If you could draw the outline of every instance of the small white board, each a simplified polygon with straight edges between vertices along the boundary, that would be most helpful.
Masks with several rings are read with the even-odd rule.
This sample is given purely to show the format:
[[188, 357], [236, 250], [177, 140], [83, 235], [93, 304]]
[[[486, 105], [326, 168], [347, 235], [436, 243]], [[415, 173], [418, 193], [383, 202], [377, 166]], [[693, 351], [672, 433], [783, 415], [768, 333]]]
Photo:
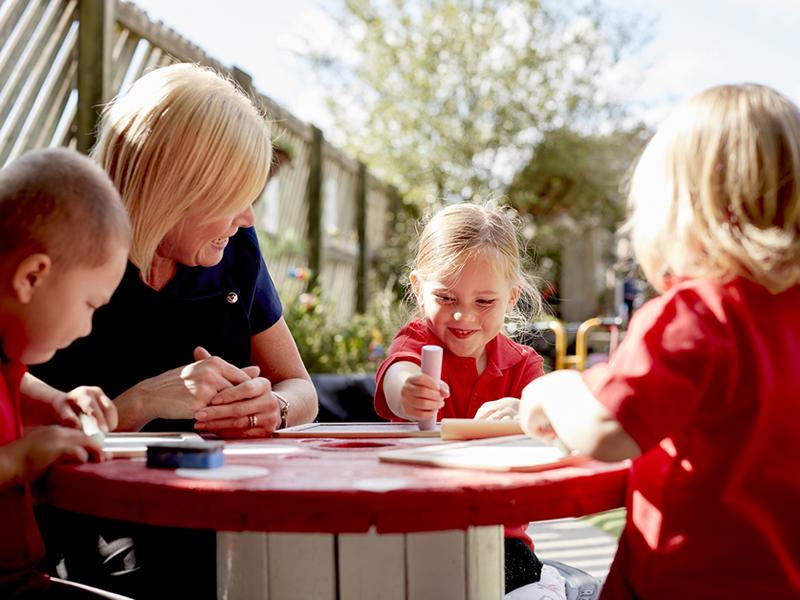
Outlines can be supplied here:
[[419, 464], [438, 467], [472, 469], [511, 472], [531, 472], [572, 465], [587, 461], [589, 456], [565, 453], [563, 449], [539, 440], [522, 435], [500, 437], [464, 442], [385, 451], [378, 454], [380, 460], [386, 462]]
[[167, 442], [190, 441], [202, 441], [203, 439], [199, 434], [191, 432], [113, 432], [105, 435], [103, 442], [103, 451], [113, 458], [131, 458], [146, 457], [147, 445]]

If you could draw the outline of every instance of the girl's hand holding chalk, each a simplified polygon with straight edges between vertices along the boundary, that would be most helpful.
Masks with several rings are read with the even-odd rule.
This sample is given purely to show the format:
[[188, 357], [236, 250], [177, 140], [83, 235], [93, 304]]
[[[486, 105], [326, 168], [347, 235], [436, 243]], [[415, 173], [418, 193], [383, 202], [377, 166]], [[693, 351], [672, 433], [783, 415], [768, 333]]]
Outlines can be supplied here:
[[[433, 379], [437, 386], [441, 379], [441, 373], [443, 350], [440, 346], [430, 345], [426, 345], [422, 347], [421, 360], [421, 367], [422, 373]], [[436, 413], [432, 419], [426, 419], [418, 421], [420, 430], [434, 430], [436, 423]]]
[[437, 346], [430, 346], [437, 349], [433, 353], [439, 352], [439, 361], [437, 365], [436, 358], [424, 358], [430, 355], [423, 348], [422, 372], [407, 375], [400, 391], [402, 406], [398, 412], [402, 417], [413, 421], [430, 423], [435, 424], [437, 413], [444, 404], [444, 400], [449, 396], [449, 388], [445, 382], [440, 381], [441, 361], [441, 349]]

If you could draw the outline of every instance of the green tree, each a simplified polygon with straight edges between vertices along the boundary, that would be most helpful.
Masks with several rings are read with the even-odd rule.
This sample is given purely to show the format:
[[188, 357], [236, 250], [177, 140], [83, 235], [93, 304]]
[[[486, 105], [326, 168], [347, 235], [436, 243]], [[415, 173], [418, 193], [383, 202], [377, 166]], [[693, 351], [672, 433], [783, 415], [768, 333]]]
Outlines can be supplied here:
[[531, 215], [537, 224], [551, 223], [565, 217], [582, 226], [599, 226], [609, 229], [615, 229], [625, 214], [625, 181], [630, 168], [649, 135], [649, 131], [641, 125], [629, 130], [620, 130], [604, 135], [585, 135], [568, 128], [561, 128], [545, 133], [541, 141], [535, 146], [531, 160], [515, 176], [507, 191], [510, 203], [522, 213]]
[[575, 0], [566, 2], [530, 0], [346, 0], [335, 13], [348, 37], [352, 52], [311, 54], [330, 89], [330, 108], [349, 150], [360, 156], [380, 177], [398, 187], [408, 201], [425, 205], [436, 200], [472, 199], [500, 193], [515, 172], [527, 162], [531, 147], [545, 131], [569, 124], [581, 127], [616, 118], [621, 110], [598, 89], [598, 82], [625, 56], [644, 41], [644, 31], [632, 15], [613, 14], [598, 2]]

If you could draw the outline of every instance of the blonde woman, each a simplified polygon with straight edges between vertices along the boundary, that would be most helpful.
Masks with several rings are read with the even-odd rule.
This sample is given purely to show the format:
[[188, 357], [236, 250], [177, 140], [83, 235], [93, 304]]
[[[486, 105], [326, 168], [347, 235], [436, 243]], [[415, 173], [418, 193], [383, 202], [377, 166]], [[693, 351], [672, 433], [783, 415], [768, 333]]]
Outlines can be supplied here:
[[260, 253], [253, 226], [254, 216], [252, 206], [265, 184], [271, 161], [270, 134], [264, 118], [234, 85], [209, 70], [185, 63], [152, 70], [106, 108], [93, 154], [117, 186], [131, 218], [134, 238], [127, 273], [109, 305], [98, 312], [93, 333], [34, 373], [55, 387], [72, 389], [71, 381], [94, 382], [115, 400], [120, 419], [119, 430], [136, 431], [157, 419], [171, 420], [159, 425], [171, 429], [188, 425], [172, 421], [194, 419], [188, 426], [225, 437], [263, 437], [279, 427], [311, 421], [317, 412], [316, 393], [283, 318], [279, 300]]
[[629, 479], [627, 523], [601, 598], [614, 599], [800, 598], [800, 479], [796, 476], [800, 462], [800, 244], [800, 110], [787, 98], [767, 87], [749, 84], [714, 87], [691, 99], [657, 131], [637, 165], [632, 182], [632, 231], [636, 257], [652, 285], [664, 294], [637, 309], [624, 341], [610, 363], [597, 365], [585, 373], [559, 371], [533, 381], [524, 390], [519, 414], [524, 429], [532, 435], [558, 436], [564, 444], [605, 460], [635, 458]]
[[[129, 263], [123, 281], [107, 306], [97, 311], [93, 332], [34, 373], [57, 388], [72, 389], [74, 380], [101, 386], [118, 408], [120, 430], [188, 428], [229, 438], [264, 437], [281, 427], [311, 421], [317, 413], [316, 393], [281, 313], [281, 306], [255, 238], [253, 204], [265, 185], [271, 162], [270, 132], [263, 116], [232, 83], [206, 68], [178, 63], [146, 74], [106, 108], [93, 154], [114, 182], [130, 215], [133, 237]], [[111, 527], [104, 522], [97, 565], [88, 564], [90, 551], [85, 548], [72, 551], [73, 572], [138, 597], [157, 597], [174, 582], [181, 595], [193, 587], [201, 594], [214, 594], [213, 535], [198, 543], [178, 534], [131, 533], [132, 525]], [[77, 539], [98, 526], [74, 525], [61, 539]], [[135, 562], [129, 545], [108, 543], [129, 535], [137, 538]], [[126, 586], [124, 577], [102, 577], [127, 572], [135, 583]]]

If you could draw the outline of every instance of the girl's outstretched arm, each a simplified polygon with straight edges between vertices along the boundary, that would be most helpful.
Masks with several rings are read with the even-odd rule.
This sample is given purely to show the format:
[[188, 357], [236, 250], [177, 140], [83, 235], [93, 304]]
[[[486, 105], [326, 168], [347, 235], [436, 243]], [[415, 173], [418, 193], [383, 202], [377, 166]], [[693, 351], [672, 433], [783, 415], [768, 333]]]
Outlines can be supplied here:
[[639, 456], [641, 451], [638, 445], [622, 428], [603, 405], [595, 399], [577, 370], [560, 370], [534, 380], [524, 388], [520, 405], [520, 424], [527, 434], [545, 438], [557, 436], [567, 447], [606, 461], [615, 461]]

